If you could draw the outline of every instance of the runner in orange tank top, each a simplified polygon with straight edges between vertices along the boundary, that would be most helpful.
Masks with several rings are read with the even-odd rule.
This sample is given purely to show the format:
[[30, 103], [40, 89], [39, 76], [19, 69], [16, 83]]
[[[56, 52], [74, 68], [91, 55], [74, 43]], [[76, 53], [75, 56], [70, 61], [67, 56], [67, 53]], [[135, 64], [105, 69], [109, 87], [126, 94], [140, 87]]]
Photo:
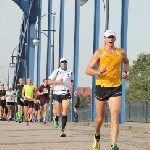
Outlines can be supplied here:
[[[105, 112], [106, 101], [108, 101], [109, 106], [111, 115], [111, 150], [119, 150], [119, 149], [116, 143], [119, 131], [119, 115], [121, 110], [122, 96], [122, 78], [127, 78], [127, 73], [129, 69], [129, 61], [125, 52], [123, 49], [115, 47], [114, 43], [116, 40], [116, 35], [114, 31], [110, 30], [105, 30], [104, 35], [105, 46], [96, 51], [87, 67], [86, 71], [85, 72], [86, 74], [92, 76], [97, 75], [95, 92], [96, 104], [96, 109], [95, 130], [95, 134], [93, 142], [93, 150], [100, 150], [100, 129], [104, 118]], [[121, 72], [121, 68], [122, 62], [124, 65], [123, 72]], [[98, 69], [98, 70], [93, 69], [96, 65]]]

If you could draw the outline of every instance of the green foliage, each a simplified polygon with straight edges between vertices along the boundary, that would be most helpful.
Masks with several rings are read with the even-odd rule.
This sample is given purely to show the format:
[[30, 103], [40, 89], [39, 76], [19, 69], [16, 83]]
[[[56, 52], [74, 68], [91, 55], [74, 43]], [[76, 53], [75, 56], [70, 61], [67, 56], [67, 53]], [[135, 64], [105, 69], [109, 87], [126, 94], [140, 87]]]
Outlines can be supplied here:
[[79, 109], [86, 108], [90, 108], [91, 99], [90, 95], [86, 96], [80, 95], [80, 104]]
[[138, 57], [136, 61], [133, 61], [133, 65], [131, 67], [130, 65], [129, 73], [129, 77], [128, 79], [129, 85], [126, 90], [126, 101], [133, 101], [146, 100], [150, 100], [150, 55], [149, 53], [145, 54], [146, 53], [141, 53]]

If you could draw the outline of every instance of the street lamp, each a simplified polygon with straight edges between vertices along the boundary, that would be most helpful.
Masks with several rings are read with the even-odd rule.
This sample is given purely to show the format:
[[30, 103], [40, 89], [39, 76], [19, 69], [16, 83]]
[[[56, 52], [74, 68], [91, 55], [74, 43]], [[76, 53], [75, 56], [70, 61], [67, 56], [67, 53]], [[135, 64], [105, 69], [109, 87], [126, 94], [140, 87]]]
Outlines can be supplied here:
[[[39, 18], [39, 20], [38, 19], [36, 23], [35, 34], [35, 39], [34, 37], [32, 41], [33, 45], [38, 46], [38, 45], [40, 42], [40, 40], [37, 36], [37, 32], [39, 32], [37, 29], [37, 25], [38, 23], [41, 19], [43, 17], [47, 15], [47, 14], [44, 15]], [[55, 31], [53, 26], [53, 30], [40, 30], [43, 31], [51, 31], [55, 32], [56, 30]], [[54, 15], [52, 16], [55, 17], [56, 13], [54, 12], [52, 13], [48, 13], [48, 15], [50, 14]], [[54, 18], [52, 19], [54, 20]]]
[[[108, 30], [109, 26], [109, 0], [106, 0], [106, 4], [104, 3], [104, 11], [106, 7], [106, 20], [105, 27], [105, 31]], [[104, 2], [104, 0], [102, 1]]]
[[[40, 43], [40, 39], [37, 38], [37, 35], [35, 37], [32, 41], [33, 42], [33, 45], [38, 46], [38, 44]], [[37, 32], [37, 31], [36, 31]], [[36, 34], [37, 34], [37, 33]]]
[[9, 64], [8, 69], [8, 80], [7, 85], [9, 89], [9, 69], [10, 67], [13, 68], [15, 67], [15, 62], [14, 64], [13, 62]]
[[[47, 36], [50, 41], [51, 44], [51, 37], [50, 37], [46, 34], [43, 32], [42, 31], [52, 31], [53, 33], [53, 44], [50, 46], [53, 48], [52, 51], [52, 59], [51, 72], [54, 70], [54, 33], [56, 32], [55, 27], [55, 17], [56, 13], [54, 11], [53, 13], [48, 13], [49, 16], [50, 15], [52, 14], [53, 16], [53, 25], [52, 30], [39, 30], [41, 31], [38, 30], [37, 29], [37, 24], [41, 19], [43, 17], [47, 15], [47, 14], [46, 14], [39, 18], [39, 19], [36, 23], [35, 34], [35, 38], [32, 40], [33, 44], [33, 45], [38, 46], [39, 42], [40, 44], [40, 40], [37, 36], [37, 33], [40, 32]], [[51, 103], [51, 109], [50, 107], [51, 112], [50, 116], [52, 117], [50, 117], [52, 122], [53, 117], [53, 110], [52, 112], [53, 108], [53, 106]], [[51, 91], [52, 96], [53, 95], [53, 91]], [[38, 76], [37, 79], [38, 81]]]
[[76, 0], [77, 3], [81, 6], [85, 4], [88, 0]]
[[[8, 80], [7, 85], [9, 89], [9, 69], [10, 67], [13, 68], [15, 67], [15, 63], [13, 61], [13, 57], [12, 58], [12, 62], [9, 64], [8, 69]], [[17, 48], [17, 46], [16, 46], [13, 51], [12, 53], [12, 57], [14, 53], [14, 52]]]
[[13, 62], [9, 64], [9, 67], [14, 68], [16, 66], [15, 63], [13, 63]]
[[[13, 68], [17, 65], [14, 63], [14, 57], [15, 57], [19, 59], [23, 59], [25, 62], [26, 54], [25, 57], [22, 57], [18, 55], [16, 56], [12, 55], [14, 54], [14, 51], [17, 47], [13, 50], [12, 54], [11, 58], [12, 56], [12, 62], [9, 64], [8, 69], [8, 87], [9, 85], [9, 67], [12, 68]], [[25, 43], [25, 55], [26, 53], [26, 49], [27, 43]], [[25, 78], [26, 76], [26, 71], [25, 73]], [[24, 68], [25, 70], [25, 67]], [[25, 80], [25, 79], [24, 78], [24, 80]]]

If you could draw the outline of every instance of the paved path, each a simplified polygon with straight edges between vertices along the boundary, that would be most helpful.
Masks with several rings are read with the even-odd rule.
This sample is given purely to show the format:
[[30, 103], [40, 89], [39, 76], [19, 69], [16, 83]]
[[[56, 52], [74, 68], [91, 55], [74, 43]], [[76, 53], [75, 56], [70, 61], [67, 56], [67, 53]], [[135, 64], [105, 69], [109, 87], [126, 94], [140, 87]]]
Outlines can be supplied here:
[[[66, 129], [67, 137], [63, 138], [59, 137], [60, 127], [57, 129], [53, 128], [51, 123], [44, 125], [41, 123], [32, 123], [31, 122], [29, 126], [26, 126], [24, 122], [20, 124], [15, 122], [0, 122], [0, 150], [92, 150], [91, 146], [92, 144], [94, 127], [90, 126], [82, 126], [78, 124], [74, 125], [72, 123], [68, 123], [68, 125]], [[119, 138], [118, 143], [120, 150], [150, 150], [150, 135], [148, 132], [130, 131], [121, 130]], [[103, 127], [101, 133], [101, 150], [109, 150], [110, 144], [110, 138], [109, 134], [110, 130], [109, 128]]]

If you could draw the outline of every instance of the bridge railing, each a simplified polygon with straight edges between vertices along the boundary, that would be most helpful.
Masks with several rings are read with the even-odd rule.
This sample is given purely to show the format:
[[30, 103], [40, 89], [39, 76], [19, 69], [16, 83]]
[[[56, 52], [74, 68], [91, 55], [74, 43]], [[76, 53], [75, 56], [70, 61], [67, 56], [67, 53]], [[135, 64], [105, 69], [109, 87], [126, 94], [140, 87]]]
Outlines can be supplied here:
[[[143, 100], [145, 101], [133, 102], [126, 102], [126, 114], [125, 114], [126, 116], [125, 121], [128, 122], [150, 122], [150, 100]], [[90, 122], [90, 117], [91, 119], [90, 113], [91, 115], [91, 110], [90, 108], [86, 109], [88, 108], [84, 108], [82, 109], [78, 109], [78, 121], [81, 122]], [[106, 105], [106, 113], [104, 118], [104, 122], [110, 122], [110, 113], [108, 105]], [[71, 114], [69, 111], [68, 116], [68, 121], [71, 121]]]

